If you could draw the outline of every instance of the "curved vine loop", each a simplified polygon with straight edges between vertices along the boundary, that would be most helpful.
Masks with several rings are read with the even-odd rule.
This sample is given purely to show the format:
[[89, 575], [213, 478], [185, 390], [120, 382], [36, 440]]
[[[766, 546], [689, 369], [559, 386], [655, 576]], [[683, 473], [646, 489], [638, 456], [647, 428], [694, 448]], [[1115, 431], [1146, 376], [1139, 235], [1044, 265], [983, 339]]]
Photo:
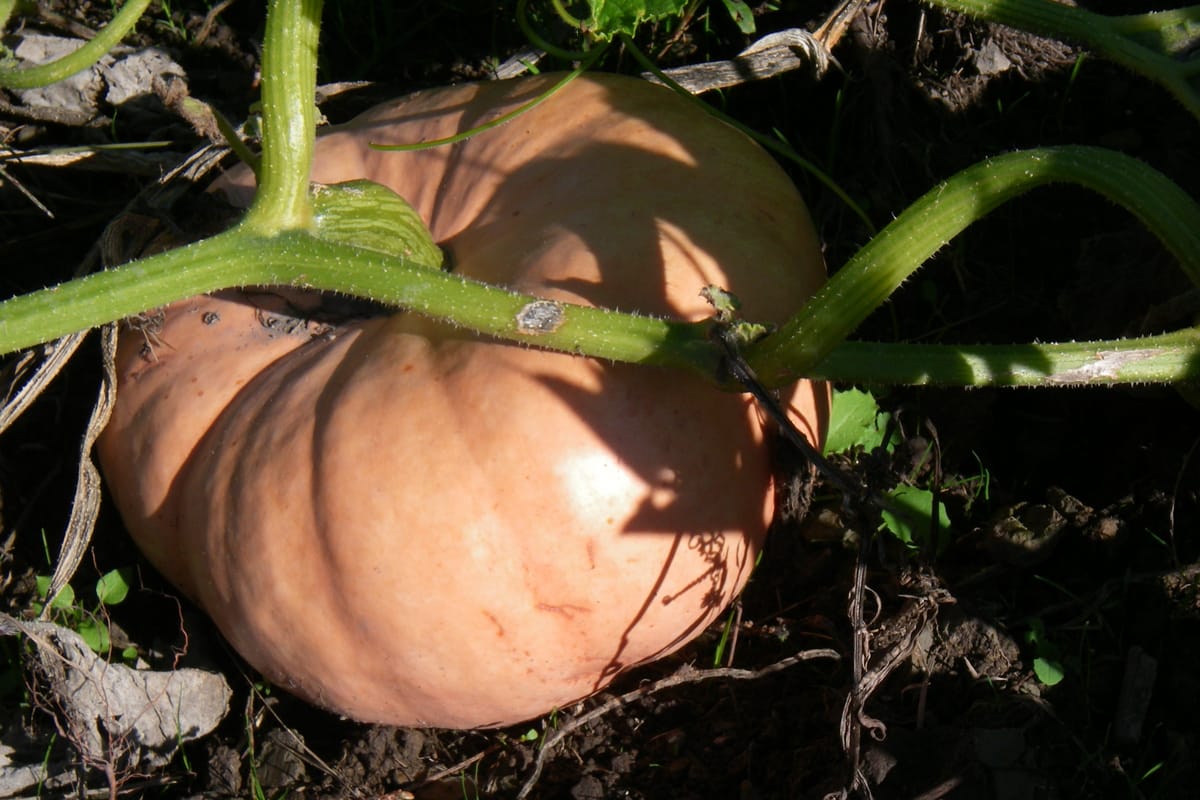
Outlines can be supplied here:
[[[83, 43], [78, 49], [52, 62], [31, 66], [0, 64], [0, 88], [23, 90], [44, 87], [66, 79], [93, 66], [112, 50], [134, 28], [152, 0], [127, 0], [109, 23], [91, 40]], [[7, 11], [0, 20], [0, 26], [6, 21], [15, 4], [9, 2]]]

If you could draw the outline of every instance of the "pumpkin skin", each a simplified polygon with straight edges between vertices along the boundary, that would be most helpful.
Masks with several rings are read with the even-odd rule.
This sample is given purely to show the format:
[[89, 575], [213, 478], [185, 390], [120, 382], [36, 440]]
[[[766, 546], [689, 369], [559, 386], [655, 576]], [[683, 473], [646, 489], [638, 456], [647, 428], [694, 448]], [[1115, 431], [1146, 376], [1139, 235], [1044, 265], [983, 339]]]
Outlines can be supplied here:
[[[746, 583], [773, 511], [766, 424], [748, 396], [719, 392], [693, 375], [615, 364], [487, 340], [408, 313], [288, 333], [261, 324], [269, 295], [228, 294], [182, 301], [167, 308], [151, 354], [141, 331], [122, 334], [117, 409], [99, 444], [99, 457], [126, 525], [152, 563], [208, 613], [240, 654], [276, 684], [320, 706], [365, 722], [464, 728], [507, 725], [549, 712], [597, 691], [624, 670], [676, 650], [704, 629]], [[377, 108], [318, 138], [312, 179], [327, 184], [368, 177], [412, 202], [453, 257], [455, 272], [554, 299], [699, 321], [712, 314], [699, 289], [713, 282], [739, 295], [747, 319], [781, 322], [824, 280], [820, 253], [803, 202], [779, 166], [742, 135], [662, 89], [635, 79], [593, 74], [514, 121], [450, 147], [410, 153], [379, 153], [366, 145], [442, 138], [492, 118], [535, 96], [556, 79], [550, 76], [426, 91]], [[827, 388], [802, 381], [785, 393], [802, 431], [819, 444], [827, 413]], [[252, 177], [236, 170], [219, 187], [243, 203], [252, 194]]]

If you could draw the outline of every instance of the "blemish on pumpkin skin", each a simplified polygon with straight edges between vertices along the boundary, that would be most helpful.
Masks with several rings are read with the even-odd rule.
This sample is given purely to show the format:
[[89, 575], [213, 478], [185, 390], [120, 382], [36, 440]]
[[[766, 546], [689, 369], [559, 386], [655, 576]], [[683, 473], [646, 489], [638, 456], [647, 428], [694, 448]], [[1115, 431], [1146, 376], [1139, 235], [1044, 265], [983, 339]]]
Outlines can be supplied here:
[[496, 627], [497, 635], [498, 638], [504, 638], [506, 634], [505, 628], [494, 615], [487, 611], [483, 611], [484, 616]]
[[590, 613], [592, 610], [582, 606], [566, 605], [556, 605], [540, 602], [535, 605], [536, 610], [561, 615], [568, 619], [574, 619], [576, 614], [585, 613]]

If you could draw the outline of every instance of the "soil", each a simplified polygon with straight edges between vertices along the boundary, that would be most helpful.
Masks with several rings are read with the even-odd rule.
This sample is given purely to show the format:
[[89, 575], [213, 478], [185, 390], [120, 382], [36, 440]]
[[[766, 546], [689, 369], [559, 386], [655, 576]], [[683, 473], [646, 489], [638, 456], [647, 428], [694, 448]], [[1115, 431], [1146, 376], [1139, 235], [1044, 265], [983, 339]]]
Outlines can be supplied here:
[[[873, 508], [819, 480], [806, 518], [778, 520], [758, 571], [728, 620], [676, 655], [624, 676], [603, 695], [510, 730], [466, 732], [371, 727], [331, 717], [262, 684], [140, 558], [107, 505], [74, 586], [79, 593], [110, 569], [135, 565], [134, 592], [107, 610], [115, 641], [130, 643], [156, 669], [181, 662], [221, 670], [233, 688], [232, 711], [213, 734], [184, 745], [166, 764], [151, 767], [81, 759], [16, 638], [0, 638], [0, 764], [73, 763], [67, 786], [28, 788], [16, 794], [199, 797], [584, 798], [965, 798], [1193, 797], [1199, 780], [1200, 656], [1200, 423], [1189, 388], [1015, 389], [874, 388], [896, 428], [895, 449], [837, 458], [835, 466], [866, 486], [910, 484], [937, 489], [951, 520], [951, 540], [940, 552], [914, 551], [872, 531]], [[803, 70], [723, 92], [713, 102], [762, 131], [776, 130], [833, 177], [880, 227], [942, 178], [982, 158], [1022, 147], [1072, 143], [1112, 147], [1147, 161], [1200, 197], [1198, 123], [1158, 86], [1071, 46], [899, 0], [865, 6], [833, 51], [840, 65], [820, 79]], [[1129, 214], [1078, 188], [1041, 189], [1009, 204], [956, 239], [854, 335], [865, 340], [966, 343], [1088, 339], [1156, 332], [1189, 324], [1198, 298], [1174, 262]], [[37, 115], [1, 92], [0, 136], [21, 150], [116, 142], [167, 141], [166, 148], [116, 169], [0, 163], [0, 294], [16, 294], [67, 278], [84, 263], [104, 230], [167, 165], [203, 143], [164, 91], [130, 108], [99, 102], [84, 123]], [[413, 88], [478, 77], [525, 45], [509, 3], [376, 3], [350, 0], [327, 4], [321, 81], [371, 81], [322, 107], [331, 121]], [[48, 573], [70, 507], [80, 438], [94, 397], [99, 358], [90, 342], [0, 445], [0, 611], [28, 617], [38, 575]], [[159, 46], [177, 61], [189, 91], [239, 121], [253, 101], [263, 3], [240, 0], [207, 20], [210, 2], [177, 0], [156, 6], [132, 43]], [[717, 3], [706, 4], [682, 33], [648, 26], [638, 37], [666, 67], [730, 56], [748, 43]], [[796, 170], [835, 269], [870, 237], [869, 229], [819, 182]], [[109, 2], [42, 2], [47, 13], [29, 26], [67, 36], [104, 24]], [[832, 4], [789, 0], [756, 8], [758, 32], [816, 26]], [[613, 50], [602, 68], [634, 72], [632, 60]], [[1095, 6], [1105, 12], [1144, 10], [1128, 2]], [[840, 658], [797, 658], [828, 647]]]

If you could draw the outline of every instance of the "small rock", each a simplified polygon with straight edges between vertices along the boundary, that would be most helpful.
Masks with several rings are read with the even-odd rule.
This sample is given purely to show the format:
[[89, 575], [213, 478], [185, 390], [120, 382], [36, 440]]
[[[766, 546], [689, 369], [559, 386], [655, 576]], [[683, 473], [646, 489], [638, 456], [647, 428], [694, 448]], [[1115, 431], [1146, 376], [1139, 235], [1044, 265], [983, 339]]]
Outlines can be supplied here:
[[1000, 74], [1008, 70], [1013, 66], [1012, 62], [1005, 54], [994, 40], [990, 39], [974, 54], [974, 64], [981, 75], [989, 76]]

